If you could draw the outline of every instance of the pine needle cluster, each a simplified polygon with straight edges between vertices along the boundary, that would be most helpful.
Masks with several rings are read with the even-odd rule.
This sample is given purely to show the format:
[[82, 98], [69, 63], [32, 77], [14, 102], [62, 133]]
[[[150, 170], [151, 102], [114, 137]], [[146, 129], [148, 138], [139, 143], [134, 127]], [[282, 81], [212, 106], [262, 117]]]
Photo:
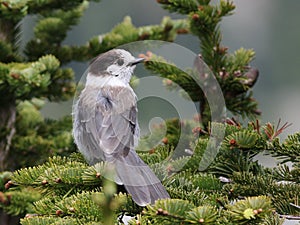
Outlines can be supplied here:
[[[128, 16], [110, 32], [90, 39], [84, 46], [71, 46], [62, 44], [69, 30], [78, 23], [89, 1], [75, 0], [64, 2], [57, 0], [33, 1], [24, 0], [16, 1], [0, 1], [0, 101], [2, 105], [0, 112], [0, 166], [2, 171], [11, 169], [15, 172], [1, 172], [0, 177], [0, 208], [11, 215], [18, 215], [22, 217], [20, 224], [25, 225], [68, 224], [123, 224], [123, 216], [131, 216], [130, 224], [201, 224], [224, 225], [250, 224], [279, 225], [284, 224], [281, 215], [300, 216], [299, 198], [300, 182], [300, 136], [298, 132], [281, 142], [278, 137], [289, 124], [281, 126], [268, 123], [263, 125], [255, 118], [260, 114], [252, 94], [252, 88], [258, 78], [258, 70], [249, 66], [255, 55], [254, 51], [242, 48], [230, 54], [227, 47], [223, 46], [220, 24], [223, 17], [231, 15], [235, 7], [232, 1], [222, 0], [213, 5], [209, 0], [157, 0], [160, 5], [168, 11], [185, 15], [185, 19], [175, 20], [164, 18], [160, 24], [140, 27], [135, 27]], [[190, 96], [192, 101], [200, 103], [200, 119], [192, 121], [181, 121], [177, 118], [167, 121], [167, 134], [154, 149], [150, 141], [141, 142], [137, 149], [140, 156], [153, 170], [170, 194], [171, 199], [160, 200], [144, 208], [137, 206], [122, 186], [117, 186], [112, 180], [113, 172], [107, 163], [101, 162], [91, 166], [87, 164], [80, 154], [71, 152], [76, 151], [71, 134], [71, 118], [67, 117], [56, 120], [48, 120], [41, 117], [40, 110], [45, 99], [52, 101], [63, 101], [73, 96], [75, 88], [74, 73], [70, 68], [64, 68], [65, 64], [73, 60], [84, 61], [119, 45], [139, 40], [157, 40], [174, 41], [176, 34], [190, 33], [198, 37], [201, 50], [201, 57], [213, 72], [222, 90], [228, 110], [234, 114], [254, 119], [245, 126], [232, 119], [225, 119], [224, 123], [210, 122], [211, 116], [205, 95], [188, 75], [178, 69], [171, 63], [161, 63], [164, 59], [154, 55], [144, 64], [147, 69], [181, 86]], [[39, 15], [34, 30], [34, 37], [26, 45], [25, 50], [22, 54], [18, 51], [19, 23], [27, 15]], [[282, 164], [274, 168], [266, 168], [254, 160], [255, 156], [265, 152], [285, 162], [293, 162], [292, 168]], [[210, 141], [213, 129], [224, 130], [225, 134], [216, 154], [206, 154], [208, 149], [215, 147]], [[159, 124], [153, 131], [153, 137], [160, 137], [161, 130]], [[202, 160], [210, 162], [205, 168], [199, 167]], [[178, 140], [182, 129], [185, 134], [178, 147]], [[168, 88], [172, 88], [171, 82], [166, 82]], [[174, 154], [176, 146], [180, 151]]]

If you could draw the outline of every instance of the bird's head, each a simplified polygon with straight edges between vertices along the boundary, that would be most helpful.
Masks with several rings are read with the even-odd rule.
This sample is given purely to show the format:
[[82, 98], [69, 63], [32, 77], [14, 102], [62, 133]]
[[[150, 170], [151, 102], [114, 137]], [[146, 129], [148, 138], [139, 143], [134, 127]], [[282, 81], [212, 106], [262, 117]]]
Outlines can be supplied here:
[[122, 49], [113, 49], [96, 57], [91, 63], [89, 70], [88, 76], [93, 76], [101, 78], [119, 80], [123, 82], [124, 84], [128, 84], [130, 80], [136, 65], [144, 60], [144, 58], [136, 58], [127, 51]]

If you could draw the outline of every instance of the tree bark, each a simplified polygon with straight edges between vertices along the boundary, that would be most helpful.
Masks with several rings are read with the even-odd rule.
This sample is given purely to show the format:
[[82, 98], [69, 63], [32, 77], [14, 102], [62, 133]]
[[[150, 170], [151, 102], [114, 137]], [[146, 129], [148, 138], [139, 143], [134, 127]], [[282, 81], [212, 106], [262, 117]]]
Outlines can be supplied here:
[[7, 214], [1, 210], [0, 211], [0, 224], [3, 225], [17, 225], [21, 223], [19, 223], [20, 221], [20, 217], [18, 216], [12, 216]]
[[16, 107], [15, 102], [11, 102], [9, 103], [3, 104], [0, 109], [0, 171], [13, 170], [13, 168], [10, 168], [9, 161], [10, 161], [8, 158], [10, 150], [12, 139], [16, 131], [15, 127], [16, 117]]
[[[10, 103], [4, 103], [2, 100], [2, 104], [0, 110], [0, 172], [10, 170], [8, 171], [12, 171], [14, 168], [10, 165], [12, 160], [8, 158], [9, 156], [10, 151], [11, 147], [12, 139], [16, 131], [15, 127], [16, 117], [16, 106], [14, 101], [8, 102]], [[19, 224], [19, 220], [20, 218], [15, 216], [11, 216], [7, 214], [2, 210], [0, 210], [0, 224], [3, 225], [14, 225]]]

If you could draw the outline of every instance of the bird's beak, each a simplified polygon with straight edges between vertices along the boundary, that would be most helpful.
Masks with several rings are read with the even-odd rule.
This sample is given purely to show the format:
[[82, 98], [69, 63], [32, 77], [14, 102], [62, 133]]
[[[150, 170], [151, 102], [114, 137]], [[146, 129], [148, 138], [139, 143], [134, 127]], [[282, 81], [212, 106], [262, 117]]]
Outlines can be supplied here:
[[129, 63], [129, 66], [133, 66], [144, 61], [146, 59], [142, 58], [137, 58], [135, 59]]

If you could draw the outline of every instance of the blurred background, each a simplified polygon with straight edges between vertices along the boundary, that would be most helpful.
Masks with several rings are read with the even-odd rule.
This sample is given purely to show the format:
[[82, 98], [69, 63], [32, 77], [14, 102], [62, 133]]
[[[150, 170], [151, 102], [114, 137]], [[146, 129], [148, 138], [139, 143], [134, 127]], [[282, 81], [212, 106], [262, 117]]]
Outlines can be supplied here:
[[[244, 0], [242, 1], [234, 1], [236, 5], [236, 13], [232, 16], [228, 17], [222, 22], [223, 40], [223, 44], [228, 47], [231, 52], [241, 47], [254, 49], [256, 52], [256, 59], [252, 62], [252, 66], [258, 68], [260, 72], [260, 76], [258, 81], [254, 88], [255, 98], [258, 100], [260, 108], [263, 113], [261, 118], [263, 122], [277, 122], [280, 117], [283, 122], [289, 122], [294, 124], [286, 130], [282, 137], [283, 138], [289, 134], [300, 130], [300, 25], [300, 2], [296, 0], [283, 1], [279, 0], [268, 0], [260, 1]], [[163, 16], [169, 16], [173, 18], [183, 18], [179, 15], [171, 14], [161, 8], [161, 6], [154, 0], [103, 0], [99, 3], [90, 3], [89, 9], [85, 13], [79, 25], [75, 27], [69, 32], [65, 43], [69, 44], [80, 45], [85, 44], [91, 37], [108, 32], [127, 15], [131, 16], [134, 25], [139, 26], [154, 24], [159, 24]], [[65, 103], [49, 103], [43, 109], [43, 113], [46, 117], [57, 118], [71, 113], [72, 107], [72, 101]], [[176, 43], [185, 47], [196, 53], [199, 53], [199, 44], [198, 39], [190, 35], [182, 35], [177, 37]], [[26, 17], [23, 23], [23, 43], [25, 43], [33, 36], [33, 26], [35, 22], [35, 17]], [[73, 68], [76, 74], [77, 81], [81, 77], [88, 65], [87, 63], [72, 62], [68, 66]]]

